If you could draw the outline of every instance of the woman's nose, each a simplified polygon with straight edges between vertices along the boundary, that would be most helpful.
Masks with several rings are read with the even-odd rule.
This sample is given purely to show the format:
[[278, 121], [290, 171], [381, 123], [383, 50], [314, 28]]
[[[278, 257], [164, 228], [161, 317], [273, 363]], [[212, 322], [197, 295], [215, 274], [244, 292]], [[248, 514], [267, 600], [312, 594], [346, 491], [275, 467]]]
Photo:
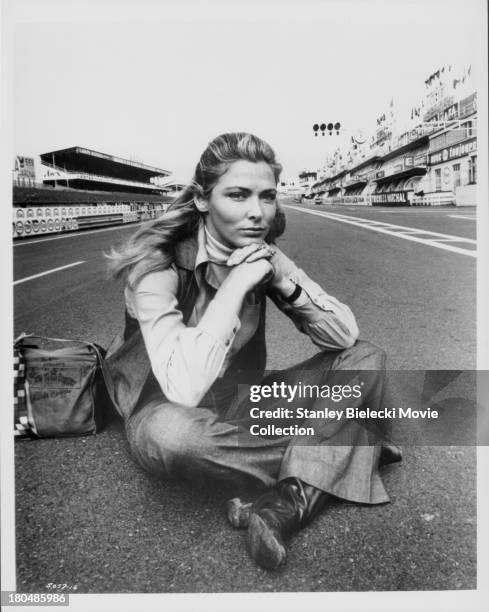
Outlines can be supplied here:
[[249, 207], [247, 213], [248, 217], [251, 218], [256, 219], [256, 218], [260, 219], [263, 217], [263, 213], [259, 197], [250, 197], [249, 202]]

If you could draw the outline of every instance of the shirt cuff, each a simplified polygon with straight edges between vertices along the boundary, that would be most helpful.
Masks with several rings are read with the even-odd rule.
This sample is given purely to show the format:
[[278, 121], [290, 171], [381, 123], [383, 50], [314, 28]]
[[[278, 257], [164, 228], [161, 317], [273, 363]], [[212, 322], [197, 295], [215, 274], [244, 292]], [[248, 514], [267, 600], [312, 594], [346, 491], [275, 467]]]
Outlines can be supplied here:
[[205, 313], [197, 326], [201, 330], [206, 332], [214, 338], [224, 347], [226, 351], [231, 347], [233, 341], [241, 326], [239, 318], [234, 314], [230, 316], [228, 312], [224, 312], [221, 306], [212, 299], [207, 308]]

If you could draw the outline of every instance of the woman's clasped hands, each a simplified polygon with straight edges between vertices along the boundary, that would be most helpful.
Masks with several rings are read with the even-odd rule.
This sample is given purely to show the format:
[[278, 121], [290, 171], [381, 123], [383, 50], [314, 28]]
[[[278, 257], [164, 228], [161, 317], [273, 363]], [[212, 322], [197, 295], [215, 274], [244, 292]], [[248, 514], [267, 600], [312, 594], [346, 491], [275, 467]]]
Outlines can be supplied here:
[[234, 250], [227, 261], [227, 266], [232, 267], [231, 276], [238, 281], [249, 291], [258, 286], [276, 281], [277, 269], [273, 262], [275, 254], [275, 249], [265, 242], [257, 242]]

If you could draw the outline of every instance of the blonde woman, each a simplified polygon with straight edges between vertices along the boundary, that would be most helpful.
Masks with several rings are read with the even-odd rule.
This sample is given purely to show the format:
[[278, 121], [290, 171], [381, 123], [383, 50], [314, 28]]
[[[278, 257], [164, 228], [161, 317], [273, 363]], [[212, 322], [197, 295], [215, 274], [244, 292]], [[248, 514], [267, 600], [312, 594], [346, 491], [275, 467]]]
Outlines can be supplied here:
[[[398, 449], [385, 443], [369, 443], [369, 431], [354, 421], [335, 425], [315, 420], [315, 439], [291, 435], [261, 436], [250, 433], [250, 399], [237, 391], [283, 383], [290, 385], [324, 385], [342, 371], [371, 370], [362, 397], [381, 399], [385, 362], [384, 352], [369, 343], [358, 341], [358, 328], [351, 310], [315, 283], [276, 246], [275, 241], [285, 230], [285, 217], [277, 202], [277, 185], [281, 169], [269, 144], [248, 133], [230, 133], [219, 136], [208, 145], [198, 162], [193, 180], [165, 214], [141, 227], [120, 251], [111, 253], [114, 274], [125, 279], [126, 327], [109, 349], [108, 364], [113, 376], [118, 409], [125, 421], [131, 451], [144, 468], [168, 478], [200, 479], [204, 477], [229, 481], [239, 485], [250, 482], [267, 489], [252, 502], [243, 502], [237, 497], [227, 503], [227, 517], [233, 526], [247, 528], [249, 552], [258, 564], [272, 570], [286, 562], [285, 537], [305, 524], [334, 497], [372, 504], [389, 501], [378, 471], [379, 462], [399, 459]], [[320, 349], [313, 357], [286, 370], [266, 375], [265, 313], [267, 297]], [[282, 406], [285, 399], [275, 397], [261, 400], [260, 409]], [[325, 399], [308, 398], [300, 405], [324, 407]], [[361, 406], [363, 399], [348, 399], [349, 405]]]

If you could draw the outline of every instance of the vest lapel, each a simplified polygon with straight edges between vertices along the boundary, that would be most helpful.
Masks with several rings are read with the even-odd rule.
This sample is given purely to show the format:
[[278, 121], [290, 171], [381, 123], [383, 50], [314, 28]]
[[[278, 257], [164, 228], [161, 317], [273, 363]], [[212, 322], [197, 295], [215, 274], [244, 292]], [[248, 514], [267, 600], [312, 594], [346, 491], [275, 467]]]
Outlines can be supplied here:
[[175, 264], [179, 267], [193, 272], [198, 249], [197, 233], [195, 232], [184, 240], [179, 242], [175, 246]]

